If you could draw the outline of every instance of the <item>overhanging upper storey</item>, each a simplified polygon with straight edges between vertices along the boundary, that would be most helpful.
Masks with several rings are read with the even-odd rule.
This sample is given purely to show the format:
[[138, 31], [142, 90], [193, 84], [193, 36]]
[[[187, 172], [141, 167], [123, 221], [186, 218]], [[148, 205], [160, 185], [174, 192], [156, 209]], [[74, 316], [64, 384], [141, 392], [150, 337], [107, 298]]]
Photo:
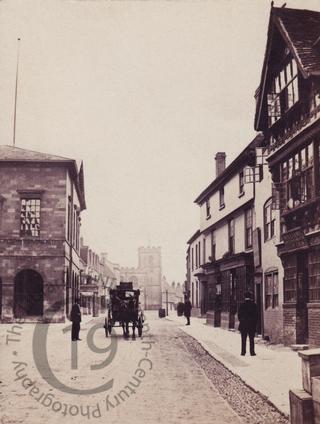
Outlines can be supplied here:
[[320, 103], [320, 12], [305, 10], [271, 7], [266, 48], [260, 83], [256, 96], [255, 130], [263, 131], [269, 140], [271, 150], [278, 147], [295, 136], [298, 132], [318, 118]]

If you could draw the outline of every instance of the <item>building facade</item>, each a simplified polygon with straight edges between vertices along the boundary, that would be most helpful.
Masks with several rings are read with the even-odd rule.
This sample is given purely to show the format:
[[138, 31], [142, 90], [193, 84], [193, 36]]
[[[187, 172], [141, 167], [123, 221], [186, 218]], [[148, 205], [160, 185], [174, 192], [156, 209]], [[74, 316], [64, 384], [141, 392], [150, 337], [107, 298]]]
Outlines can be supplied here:
[[320, 119], [320, 61], [319, 38], [320, 12], [272, 7], [270, 15], [267, 43], [260, 85], [256, 95], [257, 103], [255, 119], [255, 129], [264, 133], [267, 159], [273, 180], [273, 206], [279, 210], [281, 223], [281, 241], [277, 244], [278, 253], [284, 268], [283, 292], [283, 337], [286, 344], [294, 343], [316, 345], [320, 344], [320, 191], [319, 164]]
[[0, 146], [0, 279], [1, 285], [0, 290], [1, 322], [20, 320], [43, 322], [63, 322], [70, 312], [72, 302], [79, 296], [80, 278], [80, 239], [81, 211], [85, 209], [84, 180], [82, 163], [79, 168], [74, 160], [9, 146]]
[[188, 241], [187, 262], [187, 280], [188, 294], [190, 298], [192, 305], [192, 310], [191, 312], [193, 316], [201, 316], [200, 301], [200, 283], [197, 275], [200, 267], [199, 244], [201, 245], [202, 237], [199, 230], [197, 230]]
[[140, 300], [144, 309], [156, 310], [161, 308], [162, 302], [161, 284], [162, 278], [161, 249], [160, 247], [139, 247], [138, 252], [138, 268], [132, 268], [120, 267], [120, 281], [128, 281], [133, 282], [134, 288], [139, 288], [141, 292]]
[[103, 262], [99, 255], [87, 246], [83, 245], [83, 242], [81, 238], [80, 254], [83, 265], [81, 272], [80, 293], [80, 304], [84, 314], [91, 314], [94, 316], [98, 316], [100, 312], [104, 312], [106, 307], [107, 287], [107, 271]]
[[255, 138], [226, 169], [225, 162], [225, 153], [219, 152], [216, 156], [216, 177], [210, 185], [196, 198], [195, 202], [200, 208], [200, 230], [196, 238], [191, 242], [190, 247], [195, 243], [196, 267], [194, 274], [199, 280], [199, 295], [200, 311], [202, 315], [206, 315], [208, 323], [232, 329], [237, 327], [237, 312], [239, 304], [244, 300], [244, 290], [254, 290], [253, 244], [252, 239], [254, 190], [252, 184], [245, 185], [245, 168], [254, 164], [255, 158], [255, 147], [258, 142]]
[[258, 324], [258, 331], [265, 339], [275, 343], [283, 343], [283, 337], [283, 269], [281, 261], [277, 253], [277, 246], [280, 241], [280, 227], [279, 210], [275, 209], [272, 194], [272, 181], [264, 153], [264, 140], [261, 136], [259, 145], [263, 147], [256, 148], [256, 157], [255, 174], [260, 176], [251, 183], [254, 184], [254, 193], [253, 247], [254, 281], [255, 299], [258, 305], [260, 312], [260, 316]]
[[178, 303], [180, 303], [184, 302], [184, 294], [182, 285], [178, 282], [177, 283], [173, 281], [171, 284], [168, 283], [164, 275], [162, 278], [162, 308], [169, 312], [170, 314], [170, 311], [175, 311]]

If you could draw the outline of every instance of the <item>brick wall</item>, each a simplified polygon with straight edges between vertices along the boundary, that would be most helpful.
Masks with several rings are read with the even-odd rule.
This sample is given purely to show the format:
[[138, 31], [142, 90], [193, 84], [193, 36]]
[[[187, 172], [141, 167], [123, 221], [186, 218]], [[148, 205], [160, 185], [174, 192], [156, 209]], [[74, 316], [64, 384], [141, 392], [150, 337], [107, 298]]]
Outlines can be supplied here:
[[23, 164], [19, 166], [15, 166], [8, 164], [1, 164], [0, 173], [0, 179], [1, 193], [4, 198], [2, 209], [2, 217], [0, 231], [0, 238], [20, 238], [20, 200], [21, 196], [18, 191], [28, 190], [43, 191], [41, 197], [41, 214], [40, 218], [41, 222], [40, 239], [52, 239], [65, 237], [66, 212], [66, 169], [59, 166], [51, 166], [39, 164]]
[[[39, 273], [43, 282], [43, 317], [29, 318], [33, 320], [60, 322], [65, 320], [65, 304], [66, 298], [65, 273], [71, 260], [74, 271], [79, 275], [79, 257], [74, 250], [72, 260], [68, 258], [70, 250], [66, 242], [67, 210], [67, 168], [62, 165], [33, 163], [9, 164], [2, 163], [0, 167], [0, 178], [1, 194], [4, 198], [0, 223], [0, 277], [2, 281], [2, 321], [14, 321], [14, 282], [17, 275], [21, 270], [31, 269]], [[40, 237], [20, 237], [20, 217], [21, 197], [24, 197], [23, 191], [33, 191], [39, 193], [41, 200], [40, 225]]]
[[283, 307], [283, 322], [284, 326], [283, 333], [283, 340], [285, 345], [288, 345], [296, 343], [296, 305], [294, 304], [284, 304]]
[[264, 336], [268, 336], [272, 343], [283, 343], [283, 311], [280, 307], [278, 308], [264, 310]]

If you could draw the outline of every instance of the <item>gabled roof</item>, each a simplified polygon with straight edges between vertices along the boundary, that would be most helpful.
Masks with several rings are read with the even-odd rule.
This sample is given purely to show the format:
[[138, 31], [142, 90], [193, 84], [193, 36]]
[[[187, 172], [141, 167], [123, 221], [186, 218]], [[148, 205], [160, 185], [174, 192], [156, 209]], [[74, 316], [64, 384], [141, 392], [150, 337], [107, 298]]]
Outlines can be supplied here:
[[262, 103], [265, 96], [265, 92], [266, 76], [268, 72], [268, 65], [273, 39], [274, 28], [276, 28], [280, 33], [296, 61], [299, 69], [304, 78], [320, 75], [320, 12], [301, 9], [293, 9], [282, 7], [283, 8], [272, 7], [271, 9], [269, 22], [266, 48], [261, 76], [260, 85], [257, 92], [257, 104], [255, 118], [255, 129], [260, 131], [260, 117], [262, 109]]
[[233, 175], [239, 172], [241, 167], [251, 161], [255, 156], [255, 148], [261, 145], [264, 139], [264, 137], [259, 133], [245, 148], [231, 163], [208, 187], [203, 190], [200, 194], [193, 202], [201, 205], [215, 192], [222, 188], [227, 181], [231, 179]]
[[74, 159], [67, 158], [60, 156], [39, 152], [12, 146], [8, 145], [0, 145], [0, 162], [14, 163], [18, 162], [23, 163], [27, 162], [32, 163], [40, 163], [63, 164], [69, 169], [75, 184], [75, 185], [79, 198], [81, 209], [86, 209], [85, 199], [84, 184], [84, 179], [83, 164], [81, 161], [79, 167]]
[[301, 72], [307, 77], [311, 75], [320, 75], [320, 47], [319, 43], [320, 31], [320, 12], [286, 8], [272, 8], [273, 12], [280, 31], [288, 43], [289, 48], [291, 49], [301, 68]]

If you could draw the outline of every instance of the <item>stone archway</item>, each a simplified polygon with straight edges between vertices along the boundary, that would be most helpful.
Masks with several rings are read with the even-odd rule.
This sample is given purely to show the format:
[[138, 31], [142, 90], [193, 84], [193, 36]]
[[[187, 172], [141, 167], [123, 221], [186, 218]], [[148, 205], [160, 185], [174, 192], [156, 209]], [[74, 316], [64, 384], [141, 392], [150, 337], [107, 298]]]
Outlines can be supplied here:
[[43, 316], [43, 279], [39, 273], [31, 269], [24, 269], [17, 274], [14, 281], [14, 317], [19, 318], [29, 316]]

